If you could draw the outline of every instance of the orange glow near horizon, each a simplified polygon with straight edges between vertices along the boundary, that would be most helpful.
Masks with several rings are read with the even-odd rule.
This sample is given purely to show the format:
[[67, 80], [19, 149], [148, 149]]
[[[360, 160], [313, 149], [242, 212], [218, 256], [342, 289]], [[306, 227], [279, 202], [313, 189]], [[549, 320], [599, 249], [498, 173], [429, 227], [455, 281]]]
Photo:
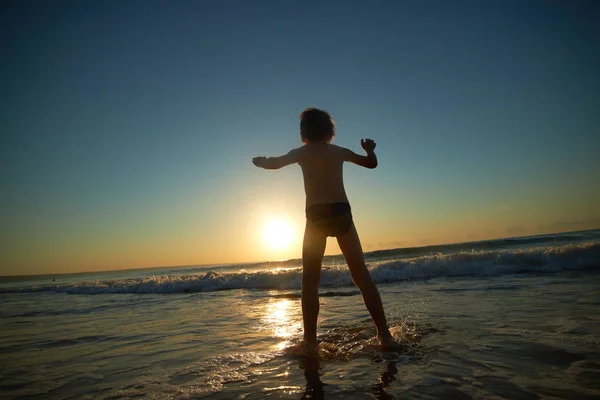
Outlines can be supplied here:
[[[36, 229], [37, 225], [25, 226], [13, 233], [13, 245], [5, 249], [0, 269], [0, 275], [25, 275], [88, 272], [159, 267], [244, 263], [301, 258], [304, 225], [303, 198], [283, 195], [278, 191], [280, 197], [249, 193], [247, 197], [259, 200], [239, 206], [231, 205], [226, 212], [216, 208], [199, 208], [193, 203], [175, 212], [167, 212], [145, 219], [146, 214], [133, 215], [128, 219], [119, 215], [83, 226], [79, 221], [65, 221], [58, 230]], [[386, 249], [472, 241], [598, 228], [600, 219], [592, 210], [592, 206], [562, 207], [567, 201], [542, 203], [538, 200], [513, 206], [491, 206], [467, 210], [462, 208], [443, 210], [433, 204], [407, 203], [399, 207], [384, 200], [376, 208], [356, 195], [353, 207], [354, 220], [365, 252]], [[340, 250], [334, 238], [328, 238], [325, 255], [340, 254]], [[261, 191], [261, 186], [252, 190]]]

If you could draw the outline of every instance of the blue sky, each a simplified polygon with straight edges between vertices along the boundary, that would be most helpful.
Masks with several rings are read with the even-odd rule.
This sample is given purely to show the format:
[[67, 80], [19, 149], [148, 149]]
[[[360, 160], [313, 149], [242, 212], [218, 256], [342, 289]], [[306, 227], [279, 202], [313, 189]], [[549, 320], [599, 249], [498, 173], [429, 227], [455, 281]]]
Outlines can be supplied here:
[[[301, 144], [298, 135], [298, 114], [309, 105], [328, 109], [338, 123], [337, 144], [359, 151], [362, 136], [376, 139], [380, 167], [373, 171], [347, 166], [346, 185], [365, 250], [600, 227], [600, 73], [600, 8], [595, 1], [391, 1], [387, 2], [145, 1], [19, 1], [3, 3], [1, 35], [5, 61], [1, 67], [2, 172], [1, 223], [3, 257], [0, 274], [39, 273], [258, 260], [300, 256], [299, 238], [291, 248], [274, 253], [256, 241], [258, 227], [268, 213], [292, 222], [301, 238], [304, 200], [299, 167], [269, 173], [251, 167], [252, 156], [281, 154]], [[329, 253], [339, 251], [332, 242]]]

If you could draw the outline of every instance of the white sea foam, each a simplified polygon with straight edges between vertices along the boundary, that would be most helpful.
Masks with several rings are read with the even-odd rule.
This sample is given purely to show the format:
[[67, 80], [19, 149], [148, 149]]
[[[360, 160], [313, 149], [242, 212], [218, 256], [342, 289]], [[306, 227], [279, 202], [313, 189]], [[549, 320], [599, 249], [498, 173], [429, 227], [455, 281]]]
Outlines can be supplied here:
[[[510, 274], [543, 273], [600, 269], [600, 244], [590, 243], [589, 244], [569, 245], [520, 250], [465, 252], [424, 256], [408, 259], [373, 263], [369, 265], [373, 278], [377, 283], [421, 280], [444, 277], [490, 277]], [[301, 268], [273, 269], [257, 271], [242, 271], [226, 273], [212, 271], [202, 274], [179, 276], [156, 276], [145, 278], [75, 283], [59, 285], [31, 286], [6, 289], [0, 289], [0, 293], [50, 292], [75, 294], [156, 293], [212, 292], [221, 290], [244, 289], [299, 289], [301, 285]], [[340, 287], [353, 285], [346, 265], [332, 267], [324, 267], [321, 276], [321, 285], [327, 287]]]

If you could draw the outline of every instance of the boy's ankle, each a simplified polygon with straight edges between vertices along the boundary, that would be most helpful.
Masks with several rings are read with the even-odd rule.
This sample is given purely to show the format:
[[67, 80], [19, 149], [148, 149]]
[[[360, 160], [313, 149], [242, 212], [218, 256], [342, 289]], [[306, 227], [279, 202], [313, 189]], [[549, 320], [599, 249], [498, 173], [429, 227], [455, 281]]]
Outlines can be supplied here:
[[384, 333], [378, 332], [376, 338], [380, 341], [388, 340], [393, 339], [393, 336], [392, 336], [390, 331], [388, 330], [387, 329]]
[[304, 352], [308, 354], [318, 354], [318, 351], [319, 347], [317, 342], [311, 342], [304, 340], [302, 341], [301, 347]]

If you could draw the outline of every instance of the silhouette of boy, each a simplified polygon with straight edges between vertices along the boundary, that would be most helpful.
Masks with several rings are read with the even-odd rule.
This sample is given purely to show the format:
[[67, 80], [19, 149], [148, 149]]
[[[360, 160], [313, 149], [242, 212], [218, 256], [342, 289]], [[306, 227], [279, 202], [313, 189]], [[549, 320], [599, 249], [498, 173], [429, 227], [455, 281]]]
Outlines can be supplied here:
[[361, 144], [367, 155], [359, 155], [350, 150], [330, 143], [335, 135], [335, 126], [329, 112], [314, 108], [308, 108], [300, 114], [300, 135], [304, 145], [291, 151], [280, 157], [255, 157], [252, 161], [257, 167], [274, 170], [297, 162], [302, 169], [306, 196], [306, 225], [303, 243], [302, 305], [304, 328], [304, 351], [314, 354], [318, 352], [317, 335], [317, 320], [319, 309], [318, 287], [322, 262], [328, 236], [335, 236], [349, 268], [353, 282], [360, 289], [366, 306], [377, 328], [377, 337], [384, 350], [396, 350], [401, 346], [394, 341], [388, 327], [380, 295], [366, 266], [360, 240], [352, 219], [351, 208], [343, 185], [343, 162], [350, 162], [371, 169], [377, 168], [378, 162], [374, 150], [377, 144], [371, 139], [361, 140]]

